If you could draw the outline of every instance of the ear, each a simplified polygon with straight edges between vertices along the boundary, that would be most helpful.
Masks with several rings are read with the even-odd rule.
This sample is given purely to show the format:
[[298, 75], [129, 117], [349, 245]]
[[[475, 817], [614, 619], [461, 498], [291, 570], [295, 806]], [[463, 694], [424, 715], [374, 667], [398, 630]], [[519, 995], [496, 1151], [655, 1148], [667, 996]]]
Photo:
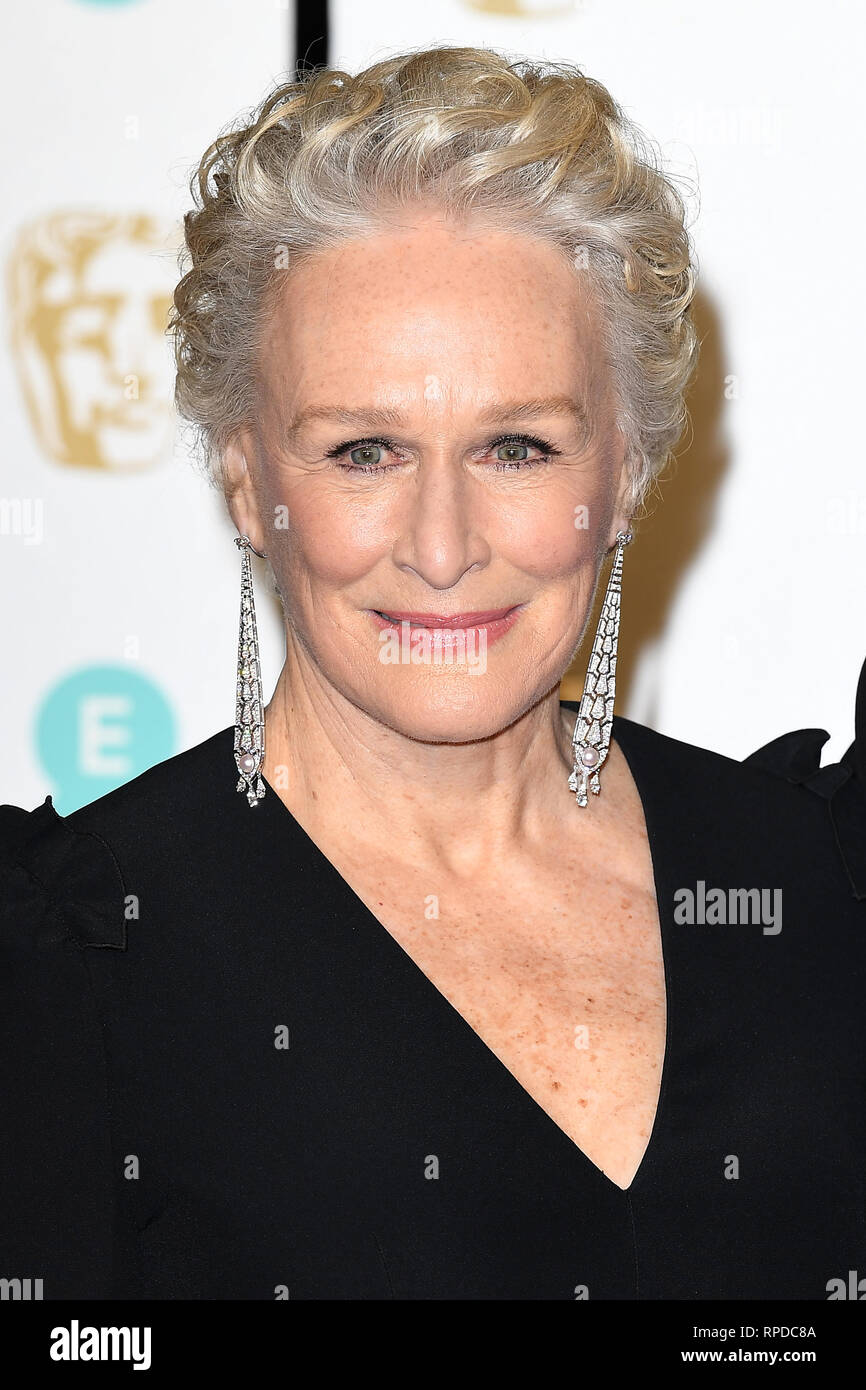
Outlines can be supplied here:
[[617, 490], [608, 538], [608, 549], [616, 543], [616, 537], [619, 532], [626, 532], [630, 531], [632, 502], [631, 493], [632, 472], [628, 447], [624, 437], [620, 432], [621, 445], [616, 458], [619, 469]]
[[262, 523], [253, 473], [250, 464], [255, 458], [255, 441], [251, 430], [240, 430], [225, 447], [222, 462], [222, 475], [228, 509], [239, 535], [247, 535], [257, 551], [266, 553], [265, 529]]

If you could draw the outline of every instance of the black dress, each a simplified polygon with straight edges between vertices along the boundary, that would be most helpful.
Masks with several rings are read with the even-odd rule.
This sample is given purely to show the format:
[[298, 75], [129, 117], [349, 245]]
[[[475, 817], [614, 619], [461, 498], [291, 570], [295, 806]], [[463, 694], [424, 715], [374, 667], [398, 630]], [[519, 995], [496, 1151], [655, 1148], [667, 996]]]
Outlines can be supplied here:
[[[819, 770], [824, 730], [792, 731], [740, 763], [616, 716], [614, 729], [643, 801], [654, 867], [668, 1000], [667, 1042], [657, 1117], [641, 1167], [628, 1191], [615, 1186], [561, 1131], [367, 909], [271, 789], [254, 811], [235, 790], [230, 727], [64, 819], [51, 806], [0, 808], [4, 1104], [0, 1231], [3, 1277], [42, 1277], [45, 1298], [378, 1300], [827, 1299], [866, 1264], [866, 665], [857, 696], [857, 738], [841, 761]], [[682, 922], [684, 888], [704, 902], [712, 889], [764, 889], [775, 919]]]

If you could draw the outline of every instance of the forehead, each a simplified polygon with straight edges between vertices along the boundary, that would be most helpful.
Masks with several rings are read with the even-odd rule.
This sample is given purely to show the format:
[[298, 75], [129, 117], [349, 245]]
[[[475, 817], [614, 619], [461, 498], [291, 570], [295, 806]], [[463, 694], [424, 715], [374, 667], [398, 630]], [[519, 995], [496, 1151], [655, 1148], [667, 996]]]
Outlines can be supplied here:
[[381, 399], [410, 389], [434, 375], [440, 392], [454, 397], [532, 389], [572, 388], [598, 353], [598, 317], [590, 289], [559, 248], [537, 237], [486, 226], [459, 228], [430, 216], [346, 241], [286, 273], [283, 283], [276, 286], [270, 321], [261, 341], [259, 368], [263, 379], [278, 389], [283, 401], [331, 391], [357, 393], [366, 386]]

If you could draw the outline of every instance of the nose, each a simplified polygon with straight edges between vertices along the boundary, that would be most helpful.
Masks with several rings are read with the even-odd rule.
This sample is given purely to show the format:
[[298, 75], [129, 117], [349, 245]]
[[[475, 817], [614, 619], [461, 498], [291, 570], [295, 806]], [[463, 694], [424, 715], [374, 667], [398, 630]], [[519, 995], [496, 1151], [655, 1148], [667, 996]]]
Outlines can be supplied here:
[[425, 454], [417, 471], [413, 487], [409, 489], [399, 537], [392, 550], [393, 561], [401, 569], [416, 575], [432, 588], [442, 590], [453, 589], [470, 570], [484, 568], [490, 561], [490, 547], [484, 533], [484, 501], [477, 482], [465, 472], [448, 450], [441, 448]]

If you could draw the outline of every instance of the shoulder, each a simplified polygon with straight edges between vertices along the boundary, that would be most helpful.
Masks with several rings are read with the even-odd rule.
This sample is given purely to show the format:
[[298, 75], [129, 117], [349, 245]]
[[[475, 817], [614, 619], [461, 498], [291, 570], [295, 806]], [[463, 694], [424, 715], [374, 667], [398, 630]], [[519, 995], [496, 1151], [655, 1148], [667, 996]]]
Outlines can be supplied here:
[[50, 795], [34, 810], [8, 804], [0, 806], [0, 908], [4, 939], [8, 949], [23, 923], [30, 946], [64, 940], [83, 947], [126, 947], [125, 905], [132, 883], [140, 887], [143, 865], [159, 866], [162, 873], [176, 872], [178, 858], [195, 853], [189, 837], [211, 835], [220, 813], [214, 808], [233, 808], [225, 789], [233, 790], [233, 730], [230, 726], [190, 749], [161, 762], [120, 787], [68, 815], [59, 815]]
[[793, 837], [805, 845], [812, 830], [829, 846], [835, 862], [843, 867], [851, 894], [866, 901], [866, 664], [864, 660], [854, 702], [854, 739], [840, 760], [821, 766], [821, 751], [831, 734], [823, 728], [803, 728], [785, 732], [740, 760], [677, 739], [618, 715], [614, 718], [614, 736], [629, 763], [642, 796], [660, 814], [671, 814], [678, 805], [685, 824], [690, 816], [716, 816], [718, 822], [738, 823], [742, 831], [776, 837]]
[[218, 806], [233, 805], [225, 790], [233, 792], [238, 778], [233, 758], [234, 726], [229, 726], [196, 745], [156, 764], [121, 786], [67, 816], [66, 823], [75, 832], [102, 836], [111, 840], [121, 853], [144, 840], [163, 845], [195, 825], [212, 821]]

